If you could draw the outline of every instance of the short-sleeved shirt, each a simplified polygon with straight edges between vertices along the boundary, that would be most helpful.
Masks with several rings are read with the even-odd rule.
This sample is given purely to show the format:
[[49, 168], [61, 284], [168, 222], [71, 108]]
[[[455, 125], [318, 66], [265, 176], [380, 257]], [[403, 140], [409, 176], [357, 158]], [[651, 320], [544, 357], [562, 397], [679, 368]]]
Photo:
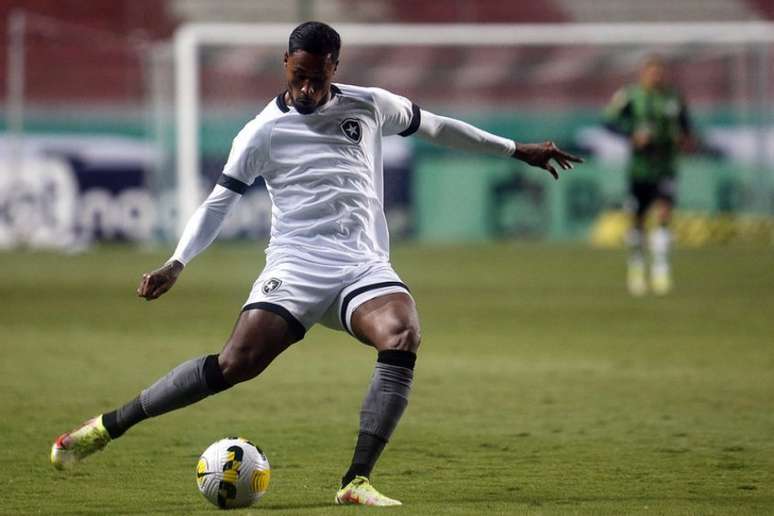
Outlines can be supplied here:
[[676, 163], [679, 150], [678, 142], [681, 134], [690, 133], [690, 123], [687, 106], [681, 95], [673, 89], [647, 90], [639, 85], [632, 85], [621, 89], [615, 94], [606, 109], [605, 116], [608, 127], [623, 135], [630, 136], [636, 131], [645, 130], [651, 132], [651, 144], [641, 149], [633, 149], [629, 169], [632, 180], [655, 183], [664, 178], [674, 177], [676, 170]]
[[382, 137], [396, 134], [407, 136], [414, 133], [420, 125], [420, 109], [409, 100], [382, 89], [337, 84], [332, 86], [330, 100], [311, 114], [301, 114], [286, 104], [283, 93], [270, 102], [258, 116], [246, 124], [236, 137], [219, 183], [240, 193], [259, 176], [264, 179], [273, 205], [270, 243], [266, 251], [269, 260], [286, 255], [318, 262], [354, 263], [389, 261], [389, 238], [383, 203]]

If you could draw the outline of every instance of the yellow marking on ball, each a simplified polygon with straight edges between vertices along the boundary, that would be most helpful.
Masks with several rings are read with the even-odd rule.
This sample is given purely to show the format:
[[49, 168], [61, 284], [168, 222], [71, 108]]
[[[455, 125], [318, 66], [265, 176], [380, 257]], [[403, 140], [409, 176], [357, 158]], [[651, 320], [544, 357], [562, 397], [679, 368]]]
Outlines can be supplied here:
[[261, 493], [265, 492], [268, 488], [271, 474], [271, 470], [267, 469], [268, 470], [253, 470], [251, 482], [252, 488], [255, 493]]
[[203, 483], [208, 469], [206, 459], [202, 457], [198, 461], [196, 469], [196, 478], [197, 484], [201, 487]]

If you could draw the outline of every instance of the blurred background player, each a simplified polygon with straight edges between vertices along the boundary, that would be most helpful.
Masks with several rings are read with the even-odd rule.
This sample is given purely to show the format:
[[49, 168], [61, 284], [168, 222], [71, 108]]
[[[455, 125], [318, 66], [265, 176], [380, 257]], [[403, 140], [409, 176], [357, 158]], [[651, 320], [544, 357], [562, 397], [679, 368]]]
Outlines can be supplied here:
[[[627, 284], [631, 295], [644, 295], [647, 291], [645, 248], [647, 243], [651, 256], [650, 281], [653, 292], [660, 295], [668, 293], [672, 287], [669, 257], [671, 238], [669, 224], [675, 197], [677, 158], [680, 150], [689, 148], [693, 139], [686, 101], [670, 83], [663, 58], [657, 55], [650, 55], [643, 62], [638, 83], [624, 87], [616, 92], [605, 112], [606, 126], [613, 131], [628, 138], [631, 146], [631, 157], [628, 168], [630, 193], [632, 204], [633, 222], [627, 238], [629, 250]], [[646, 237], [645, 219], [651, 207], [655, 210], [656, 226]]]

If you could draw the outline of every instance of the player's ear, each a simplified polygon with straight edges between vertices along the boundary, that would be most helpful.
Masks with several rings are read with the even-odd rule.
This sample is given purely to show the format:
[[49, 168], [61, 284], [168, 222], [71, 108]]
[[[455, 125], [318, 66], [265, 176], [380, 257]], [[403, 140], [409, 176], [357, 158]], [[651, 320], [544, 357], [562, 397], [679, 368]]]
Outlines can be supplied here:
[[289, 55], [287, 51], [284, 52], [283, 61], [283, 65], [286, 69], [287, 67]]

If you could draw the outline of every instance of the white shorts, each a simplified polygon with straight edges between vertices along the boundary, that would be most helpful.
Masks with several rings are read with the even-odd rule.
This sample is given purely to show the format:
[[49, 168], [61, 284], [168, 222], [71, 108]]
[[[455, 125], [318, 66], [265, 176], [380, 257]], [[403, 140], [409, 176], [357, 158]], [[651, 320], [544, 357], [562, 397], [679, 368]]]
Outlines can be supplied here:
[[318, 322], [332, 329], [353, 332], [350, 323], [352, 314], [362, 303], [380, 296], [398, 292], [410, 294], [408, 288], [401, 280], [388, 262], [379, 262], [362, 265], [335, 265], [306, 262], [296, 258], [282, 258], [268, 263], [254, 284], [242, 310], [263, 309], [278, 314], [286, 320], [291, 331], [300, 339], [308, 329]]

